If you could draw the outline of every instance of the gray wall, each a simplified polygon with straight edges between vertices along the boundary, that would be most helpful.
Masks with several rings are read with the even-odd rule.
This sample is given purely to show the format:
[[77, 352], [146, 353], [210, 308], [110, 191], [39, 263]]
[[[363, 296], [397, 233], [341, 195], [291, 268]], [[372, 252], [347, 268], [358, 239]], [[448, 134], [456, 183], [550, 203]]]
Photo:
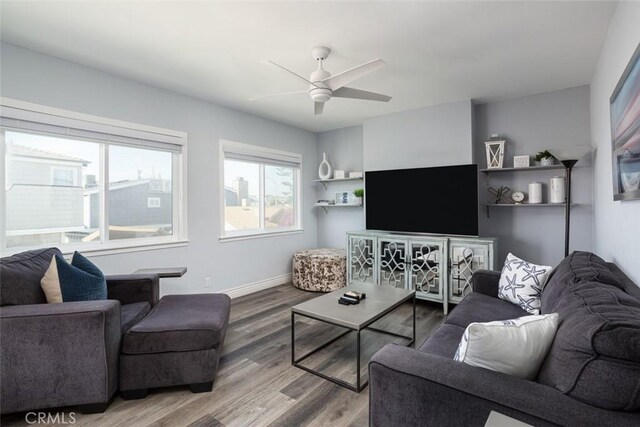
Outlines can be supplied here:
[[[479, 168], [486, 168], [485, 142], [492, 133], [498, 133], [506, 138], [504, 167], [513, 167], [513, 155], [532, 155], [541, 150], [553, 147], [588, 145], [590, 138], [589, 86], [584, 86], [476, 106], [475, 116], [474, 148]], [[491, 208], [489, 219], [481, 208], [479, 219], [480, 233], [485, 236], [499, 237], [499, 263], [503, 260], [508, 252], [536, 263], [555, 265], [564, 257], [564, 224], [563, 207], [542, 207], [538, 208]], [[578, 164], [572, 176], [572, 200], [580, 205], [572, 209], [571, 224], [571, 250], [593, 250], [592, 171], [589, 158]], [[486, 188], [504, 185], [514, 190], [528, 192], [528, 183], [532, 181], [543, 181], [543, 201], [546, 201], [549, 178], [564, 174], [563, 170], [529, 171], [514, 173], [491, 174], [488, 182], [480, 175], [479, 190], [481, 203], [486, 203], [488, 196]]]
[[[317, 168], [316, 136], [312, 133], [122, 78], [90, 68], [7, 44], [1, 44], [1, 95], [22, 100], [84, 113], [188, 132], [189, 237], [190, 241], [187, 247], [92, 257], [96, 264], [108, 274], [130, 272], [141, 267], [174, 266], [187, 266], [189, 271], [183, 279], [162, 280], [162, 293], [187, 293], [217, 291], [268, 279], [291, 272], [290, 258], [295, 249], [317, 247], [316, 217], [312, 207], [316, 199], [316, 190], [312, 180], [316, 178]], [[219, 244], [220, 204], [218, 174], [218, 150], [219, 138], [301, 153], [303, 160], [303, 233]], [[213, 287], [205, 290], [204, 285], [206, 276], [212, 277]]]
[[392, 114], [364, 120], [364, 143], [363, 150], [365, 170], [378, 170], [423, 167], [472, 163], [473, 158], [472, 143], [472, 112], [473, 106], [470, 100], [466, 100]]
[[640, 264], [637, 257], [640, 252], [640, 228], [637, 221], [640, 216], [640, 200], [632, 201], [613, 201], [611, 130], [609, 112], [609, 98], [640, 40], [640, 2], [620, 2], [617, 10], [609, 25], [608, 36], [604, 44], [591, 85], [591, 136], [592, 144], [595, 148], [594, 179], [595, 248], [597, 253], [606, 259], [617, 263], [636, 283], [640, 285]]
[[[322, 159], [322, 153], [327, 153], [330, 164], [336, 169], [348, 171], [363, 171], [363, 126], [356, 126], [320, 133], [317, 138], [317, 149], [318, 159]], [[346, 248], [346, 232], [364, 229], [364, 207], [349, 207], [347, 208], [330, 208], [327, 213], [322, 209], [316, 209], [318, 225], [318, 247], [325, 247]], [[326, 191], [322, 185], [317, 184], [317, 199], [333, 199], [335, 192], [352, 191], [357, 188], [364, 188], [364, 181], [347, 181], [329, 184]]]

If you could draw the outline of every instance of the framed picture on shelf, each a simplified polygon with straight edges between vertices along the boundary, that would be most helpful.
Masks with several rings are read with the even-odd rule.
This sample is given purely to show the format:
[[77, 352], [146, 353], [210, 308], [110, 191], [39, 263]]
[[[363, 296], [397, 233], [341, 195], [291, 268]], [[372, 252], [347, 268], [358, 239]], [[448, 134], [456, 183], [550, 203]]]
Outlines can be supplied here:
[[356, 202], [355, 196], [353, 192], [337, 192], [335, 195], [335, 205], [355, 204]]
[[514, 156], [513, 161], [513, 167], [516, 168], [526, 168], [530, 167], [530, 159], [529, 155], [517, 155], [519, 156]]
[[610, 112], [612, 141], [613, 200], [627, 200], [640, 199], [640, 43], [621, 77], [610, 99]]

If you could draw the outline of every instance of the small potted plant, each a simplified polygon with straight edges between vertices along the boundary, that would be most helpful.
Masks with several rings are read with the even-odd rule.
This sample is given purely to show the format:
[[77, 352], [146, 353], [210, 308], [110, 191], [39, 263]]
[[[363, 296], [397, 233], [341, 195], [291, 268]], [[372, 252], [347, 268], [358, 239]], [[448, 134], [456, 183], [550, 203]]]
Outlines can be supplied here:
[[554, 163], [555, 159], [551, 153], [547, 150], [544, 150], [537, 153], [534, 160], [540, 164], [540, 166], [552, 166]]
[[356, 204], [361, 205], [363, 204], [364, 189], [356, 189], [355, 188], [354, 193]]

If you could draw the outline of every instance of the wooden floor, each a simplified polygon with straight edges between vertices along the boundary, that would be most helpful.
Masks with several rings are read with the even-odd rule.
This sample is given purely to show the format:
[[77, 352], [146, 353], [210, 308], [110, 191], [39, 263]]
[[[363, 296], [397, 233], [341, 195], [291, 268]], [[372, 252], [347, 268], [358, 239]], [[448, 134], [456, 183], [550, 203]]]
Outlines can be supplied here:
[[[319, 295], [296, 289], [289, 285], [283, 285], [233, 300], [229, 327], [224, 347], [224, 352], [212, 393], [193, 394], [185, 387], [154, 390], [144, 400], [124, 401], [118, 396], [105, 413], [91, 415], [75, 414], [76, 426], [303, 426], [368, 426], [368, 387], [358, 394], [290, 365], [291, 349], [290, 307]], [[350, 381], [355, 380], [355, 334], [350, 333], [304, 361], [305, 365]], [[342, 331], [338, 328], [303, 318], [296, 317], [296, 354], [300, 355]], [[441, 305], [418, 301], [416, 312], [416, 333], [418, 346], [443, 321]], [[406, 304], [374, 325], [379, 328], [407, 335], [411, 335], [411, 304]], [[362, 374], [366, 376], [368, 358], [386, 343], [403, 341], [401, 339], [366, 330], [362, 335]], [[23, 413], [2, 418], [2, 426], [26, 425]], [[67, 407], [64, 412], [75, 410]]]

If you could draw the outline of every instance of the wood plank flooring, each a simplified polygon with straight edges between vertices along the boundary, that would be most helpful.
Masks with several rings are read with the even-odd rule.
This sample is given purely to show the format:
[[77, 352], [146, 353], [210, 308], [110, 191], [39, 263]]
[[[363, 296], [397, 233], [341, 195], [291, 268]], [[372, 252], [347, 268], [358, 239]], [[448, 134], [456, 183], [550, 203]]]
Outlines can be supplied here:
[[[303, 291], [288, 285], [283, 285], [233, 300], [229, 326], [220, 367], [211, 393], [192, 394], [185, 386], [154, 390], [143, 400], [125, 401], [118, 396], [105, 413], [89, 415], [76, 413], [76, 426], [188, 426], [192, 427], [221, 426], [368, 426], [368, 387], [358, 394], [292, 366], [290, 348], [290, 307], [319, 295]], [[331, 345], [305, 360], [305, 365], [351, 382], [355, 382], [355, 336], [351, 332]], [[341, 329], [300, 317], [296, 317], [296, 354], [301, 355], [338, 334]], [[416, 309], [416, 341], [419, 346], [444, 319], [440, 305], [418, 301]], [[406, 335], [411, 335], [411, 304], [406, 304], [393, 313], [377, 322], [372, 326]], [[362, 375], [366, 379], [368, 358], [387, 343], [403, 340], [371, 331], [362, 333]], [[26, 425], [23, 413], [2, 417], [2, 426]], [[60, 411], [75, 411], [72, 407]]]

